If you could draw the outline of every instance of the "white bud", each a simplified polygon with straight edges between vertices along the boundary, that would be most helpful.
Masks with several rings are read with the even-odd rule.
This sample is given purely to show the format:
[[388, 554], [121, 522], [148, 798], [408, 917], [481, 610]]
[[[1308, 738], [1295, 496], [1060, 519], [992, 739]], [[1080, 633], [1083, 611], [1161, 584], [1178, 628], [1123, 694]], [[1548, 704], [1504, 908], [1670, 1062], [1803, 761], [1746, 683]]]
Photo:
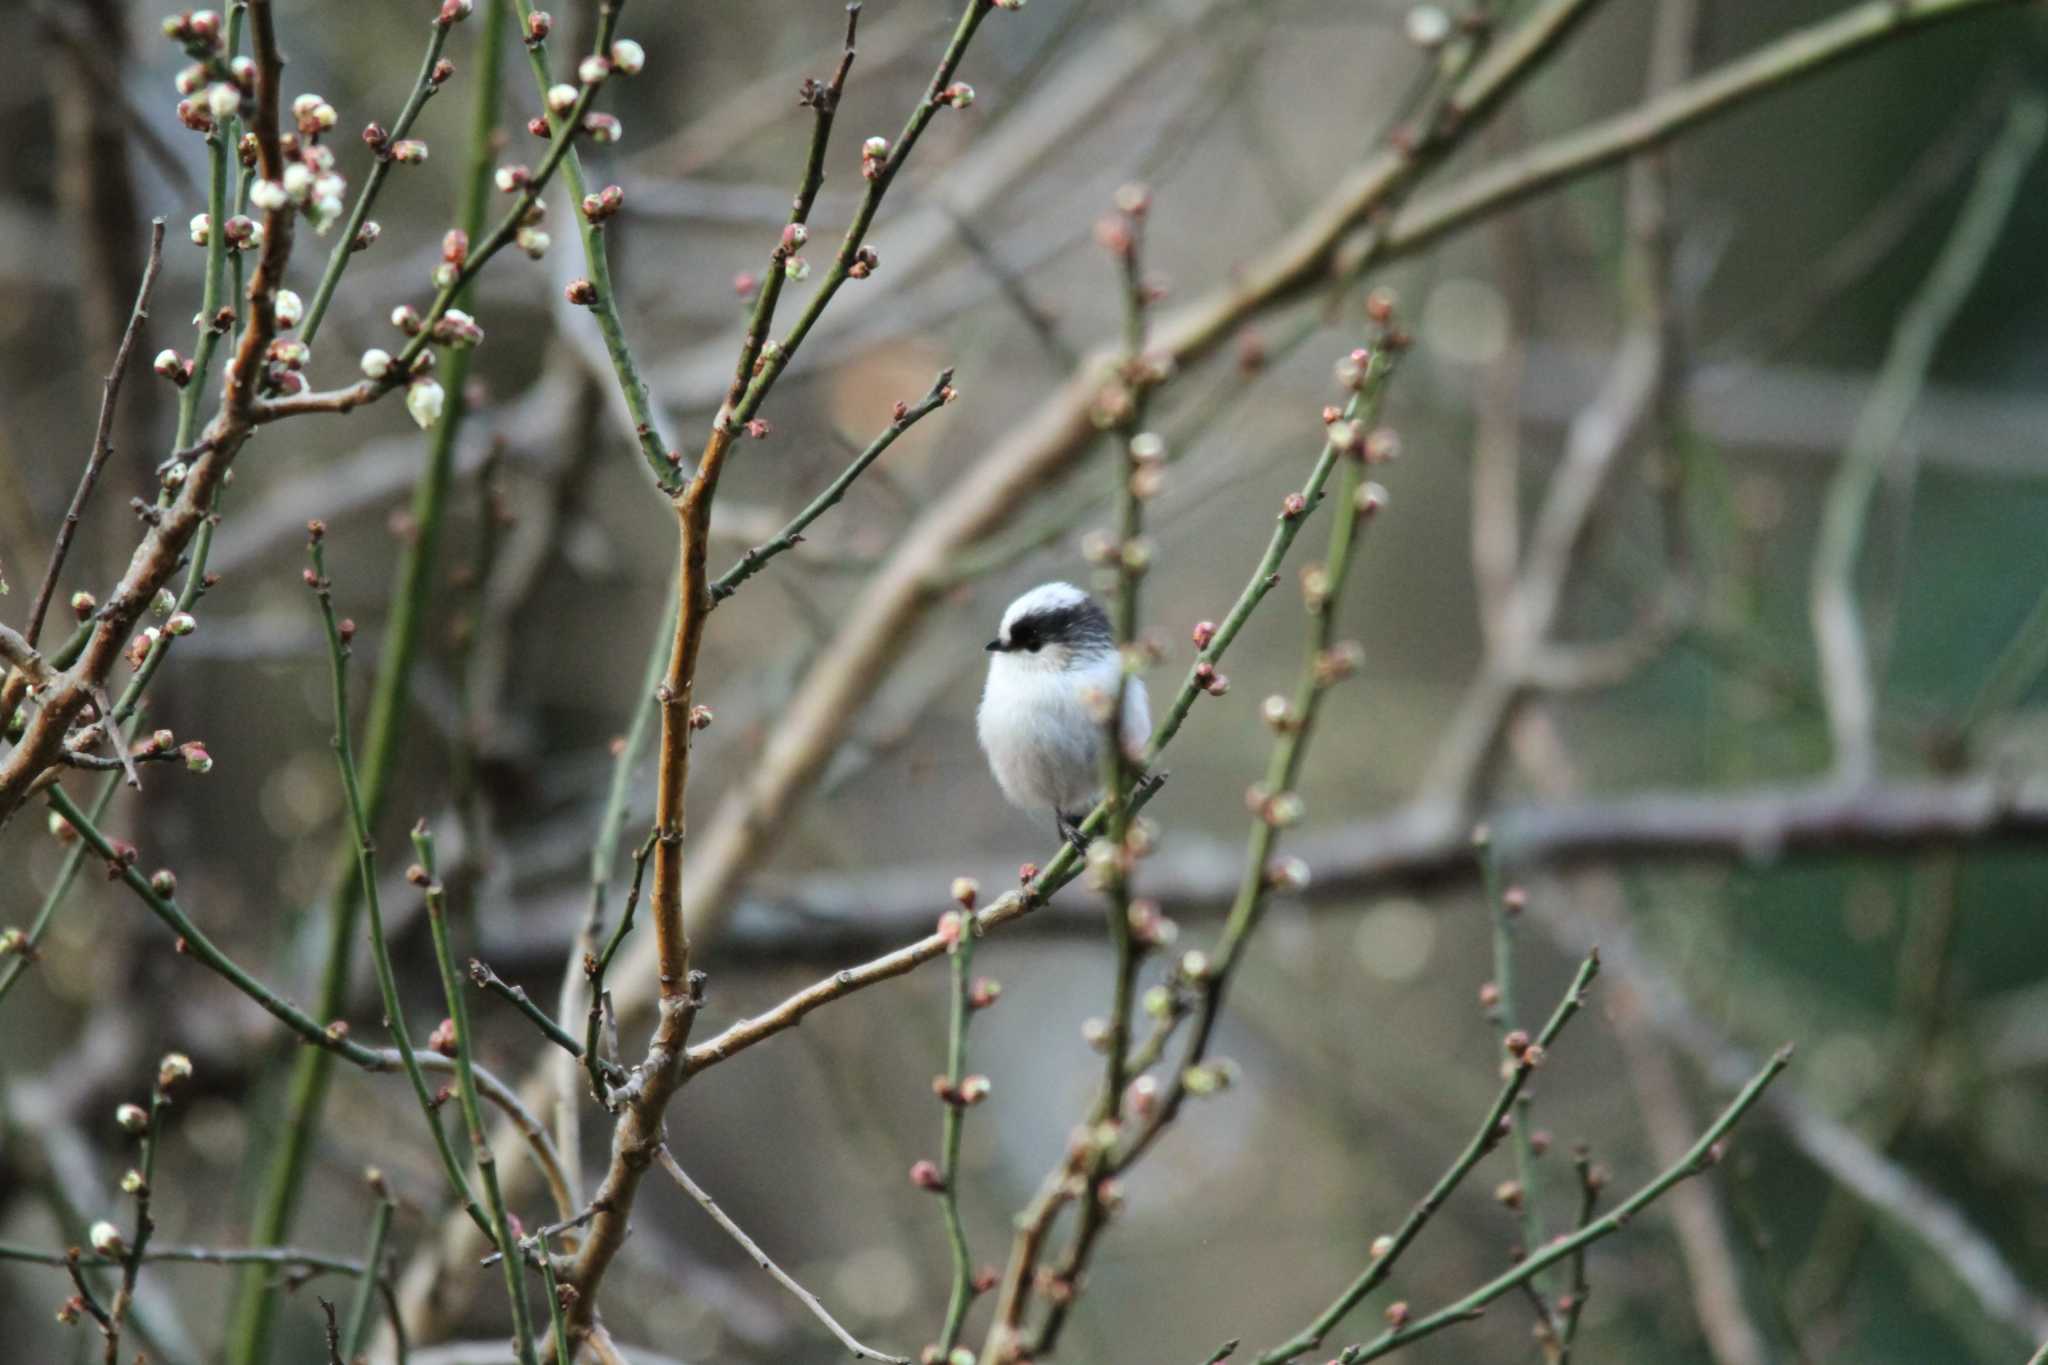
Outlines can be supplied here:
[[599, 85], [607, 78], [611, 70], [611, 62], [601, 55], [592, 54], [583, 58], [578, 67], [578, 78], [584, 85]]
[[111, 1222], [103, 1220], [93, 1224], [89, 1231], [89, 1240], [94, 1250], [104, 1256], [120, 1256], [125, 1250], [125, 1244], [118, 1228]]
[[194, 215], [189, 224], [189, 238], [195, 246], [205, 247], [210, 240], [211, 226], [210, 215], [206, 213]]
[[283, 208], [290, 200], [290, 196], [285, 187], [277, 182], [265, 179], [259, 179], [252, 186], [250, 192], [250, 200], [253, 206], [266, 211], [273, 211]]
[[296, 326], [304, 314], [304, 305], [302, 299], [296, 292], [281, 288], [276, 294], [274, 304], [274, 312], [278, 326], [287, 329]]
[[370, 348], [363, 353], [360, 362], [361, 371], [370, 380], [381, 380], [386, 377], [393, 362], [392, 355], [381, 348]]
[[1431, 4], [1422, 4], [1410, 9], [1406, 17], [1406, 30], [1409, 40], [1417, 46], [1426, 49], [1435, 49], [1449, 38], [1452, 26], [1451, 19], [1442, 8]]
[[409, 385], [405, 401], [408, 412], [422, 429], [432, 428], [442, 415], [445, 402], [445, 392], [439, 383], [430, 379], [421, 379]]
[[637, 75], [645, 65], [645, 51], [638, 42], [630, 39], [620, 39], [613, 43], [610, 54], [613, 67], [627, 76]]
[[241, 101], [241, 93], [236, 87], [225, 83], [216, 83], [208, 88], [206, 95], [208, 109], [216, 119], [225, 119], [233, 116], [238, 112]]
[[575, 87], [567, 84], [556, 84], [547, 91], [545, 99], [550, 111], [559, 115], [567, 113], [577, 102], [578, 93]]

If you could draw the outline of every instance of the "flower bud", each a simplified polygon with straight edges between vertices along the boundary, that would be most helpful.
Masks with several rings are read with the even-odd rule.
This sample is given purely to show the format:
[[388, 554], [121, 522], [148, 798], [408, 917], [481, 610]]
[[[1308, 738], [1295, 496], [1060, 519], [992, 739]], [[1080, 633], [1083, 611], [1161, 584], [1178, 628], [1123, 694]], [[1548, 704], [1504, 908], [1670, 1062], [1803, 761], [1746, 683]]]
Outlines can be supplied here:
[[373, 381], [382, 381], [389, 373], [394, 360], [390, 353], [380, 348], [371, 348], [364, 351], [360, 359], [360, 368], [364, 376]]
[[552, 239], [548, 232], [529, 226], [523, 226], [515, 232], [515, 244], [532, 259], [541, 259], [551, 247]]
[[642, 44], [630, 39], [619, 39], [613, 43], [610, 52], [611, 66], [622, 74], [630, 77], [639, 74], [645, 65], [646, 55]]
[[215, 83], [205, 91], [205, 102], [208, 112], [217, 120], [224, 120], [235, 115], [239, 110], [242, 98], [241, 91], [233, 85], [225, 83]]
[[93, 1224], [89, 1231], [89, 1241], [94, 1250], [102, 1256], [117, 1257], [125, 1253], [126, 1245], [118, 1228], [111, 1222], [103, 1220]]
[[963, 930], [963, 921], [960, 912], [953, 910], [948, 910], [941, 915], [937, 922], [936, 933], [938, 938], [949, 947], [960, 942]]
[[956, 109], [966, 109], [972, 105], [976, 97], [974, 87], [964, 82], [954, 82], [943, 90], [940, 97], [941, 101]]
[[211, 216], [205, 212], [192, 217], [188, 226], [189, 237], [193, 245], [203, 247], [208, 245], [211, 234]]
[[579, 278], [570, 282], [564, 289], [564, 298], [571, 304], [581, 306], [591, 306], [598, 302], [599, 295], [595, 286], [589, 279]]
[[153, 362], [155, 372], [181, 388], [189, 381], [190, 373], [186, 363], [175, 350], [167, 348], [158, 353]]
[[1394, 1249], [1394, 1240], [1390, 1235], [1382, 1234], [1372, 1240], [1370, 1248], [1370, 1255], [1373, 1260], [1382, 1259]]
[[595, 112], [586, 116], [583, 122], [583, 130], [596, 144], [607, 145], [620, 141], [622, 137], [622, 124], [616, 116], [602, 112]]
[[72, 595], [69, 604], [76, 618], [81, 621], [89, 619], [98, 606], [96, 600], [92, 593], [80, 591]]
[[548, 12], [536, 10], [528, 15], [525, 39], [529, 44], [541, 43], [547, 39], [552, 29], [552, 16]]
[[422, 379], [413, 381], [408, 387], [405, 402], [407, 410], [419, 427], [423, 429], [431, 428], [441, 419], [445, 403], [445, 392], [437, 381], [430, 379]]
[[139, 1170], [131, 1168], [121, 1177], [120, 1186], [122, 1192], [131, 1195], [138, 1195], [146, 1189], [146, 1181]]
[[279, 289], [274, 298], [274, 315], [278, 327], [288, 329], [296, 326], [304, 317], [304, 304], [302, 298], [296, 292], [286, 289]]
[[117, 1124], [126, 1132], [132, 1135], [138, 1135], [148, 1130], [150, 1120], [148, 1114], [141, 1106], [131, 1103], [123, 1103], [117, 1107], [115, 1116]]
[[578, 66], [578, 77], [582, 84], [589, 86], [600, 85], [611, 73], [611, 64], [609, 59], [603, 56], [592, 54], [582, 59]]
[[979, 893], [979, 885], [974, 879], [963, 876], [953, 879], [950, 890], [951, 896], [964, 911], [973, 912]]
[[191, 1078], [194, 1068], [188, 1056], [179, 1052], [172, 1052], [164, 1055], [160, 1061], [157, 1082], [159, 1090], [169, 1091]]
[[426, 162], [429, 156], [429, 147], [425, 141], [417, 139], [403, 139], [391, 147], [391, 158], [401, 164], [414, 165]]
[[912, 1184], [918, 1188], [930, 1192], [942, 1192], [945, 1188], [945, 1181], [936, 1164], [928, 1159], [920, 1159], [910, 1168], [909, 1177]]

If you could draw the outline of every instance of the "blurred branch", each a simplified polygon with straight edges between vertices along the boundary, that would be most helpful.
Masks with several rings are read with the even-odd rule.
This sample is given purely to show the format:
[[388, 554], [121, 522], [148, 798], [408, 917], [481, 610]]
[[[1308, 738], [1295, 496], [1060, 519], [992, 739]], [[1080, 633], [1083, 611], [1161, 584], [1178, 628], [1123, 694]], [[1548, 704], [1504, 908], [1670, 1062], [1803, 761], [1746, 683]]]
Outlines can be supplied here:
[[1854, 575], [1868, 509], [1880, 475], [1898, 447], [1899, 438], [1940, 343], [1978, 281], [2003, 233], [2023, 180], [2048, 132], [2048, 102], [2032, 95], [2014, 101], [2004, 132], [1987, 154], [1938, 259], [1900, 319], [1870, 403], [1864, 409], [1826, 498], [1812, 564], [1809, 600], [1838, 778], [1848, 785], [1868, 781], [1877, 771], [1874, 729], [1876, 694], [1855, 595]]
[[1976, 12], [2016, 6], [2028, 0], [1867, 0], [1828, 19], [1809, 25], [1630, 110], [1553, 140], [1474, 173], [1457, 185], [1419, 198], [1396, 214], [1386, 233], [1385, 250], [1390, 255], [1405, 255], [1525, 199], [1627, 158], [1773, 90], [1909, 32]]

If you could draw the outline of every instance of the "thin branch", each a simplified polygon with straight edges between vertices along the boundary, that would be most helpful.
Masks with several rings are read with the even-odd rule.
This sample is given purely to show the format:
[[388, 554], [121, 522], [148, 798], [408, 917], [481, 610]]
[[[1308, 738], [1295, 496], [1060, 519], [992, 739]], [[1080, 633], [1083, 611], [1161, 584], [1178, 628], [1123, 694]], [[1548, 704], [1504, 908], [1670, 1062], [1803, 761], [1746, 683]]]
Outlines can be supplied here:
[[353, 1362], [366, 1347], [370, 1321], [377, 1297], [378, 1281], [386, 1243], [396, 1206], [388, 1186], [379, 1172], [372, 1170], [366, 1174], [366, 1182], [376, 1200], [365, 1253], [362, 1261], [363, 1275], [352, 1298], [342, 1342], [344, 1358]]
[[842, 499], [847, 490], [902, 435], [924, 417], [953, 400], [955, 393], [951, 385], [954, 372], [950, 367], [942, 371], [927, 394], [913, 405], [897, 404], [897, 411], [890, 424], [836, 477], [773, 537], [745, 551], [736, 563], [708, 587], [713, 606], [733, 595], [744, 581], [762, 569], [768, 561], [802, 543], [804, 530]]
[[1979, 12], [2015, 7], [2028, 0], [1867, 0], [1825, 20], [1806, 26], [1628, 111], [1537, 146], [1478, 172], [1443, 190], [1420, 197], [1396, 214], [1385, 235], [1384, 255], [1405, 256], [1522, 201], [1612, 165], [1779, 88], [1914, 31]]
[[[142, 328], [149, 316], [149, 303], [161, 265], [165, 221], [160, 217], [152, 220], [146, 263], [131, 314], [103, 386], [102, 401], [90, 455], [58, 532], [49, 561], [31, 607], [24, 633], [30, 646], [37, 641], [83, 511], [94, 490], [103, 467], [112, 452], [112, 427], [118, 396]], [[204, 382], [196, 372], [189, 382]]]
[[473, 1034], [468, 1019], [466, 998], [447, 933], [445, 896], [437, 877], [433, 838], [422, 821], [411, 833], [419, 863], [418, 874], [410, 878], [420, 884], [426, 903], [431, 936], [454, 1037], [454, 1059], [457, 1090], [474, 1163], [479, 1174], [494, 1242], [502, 1254], [515, 1345], [521, 1365], [538, 1365], [523, 1268], [513, 1255], [514, 1237], [511, 1217], [498, 1180], [496, 1159], [484, 1126], [473, 1062]]
[[[563, 1049], [573, 1058], [582, 1060], [586, 1048], [534, 1002], [523, 987], [511, 985], [479, 959], [471, 958], [468, 968], [469, 977], [476, 986], [505, 1000], [531, 1021], [546, 1040]], [[623, 1080], [623, 1071], [608, 1062], [600, 1062], [612, 1082]]]
[[663, 1169], [738, 1243], [758, 1267], [765, 1271], [800, 1301], [856, 1359], [884, 1361], [892, 1365], [911, 1365], [908, 1358], [893, 1355], [862, 1344], [834, 1319], [815, 1296], [779, 1267], [681, 1167], [667, 1146], [658, 1148], [656, 1156]]
[[1612, 1211], [1571, 1235], [1556, 1239], [1512, 1269], [1446, 1307], [1405, 1326], [1393, 1328], [1371, 1342], [1344, 1352], [1347, 1365], [1359, 1365], [1382, 1357], [1418, 1339], [1479, 1315], [1487, 1304], [1522, 1285], [1549, 1266], [1576, 1256], [1581, 1249], [1615, 1232], [1679, 1182], [1712, 1167], [1719, 1159], [1720, 1145], [1728, 1132], [1762, 1096], [1765, 1089], [1791, 1061], [1790, 1045], [1780, 1049], [1750, 1081], [1680, 1161], [1652, 1180]]
[[974, 1007], [971, 965], [977, 930], [965, 920], [973, 911], [971, 882], [963, 889], [961, 921], [956, 941], [950, 948], [951, 968], [946, 1072], [940, 1098], [944, 1107], [938, 1193], [952, 1262], [947, 1307], [935, 1352], [942, 1359], [950, 1355], [958, 1343], [975, 1292], [973, 1267], [960, 1208], [961, 1166], [959, 1156], [967, 1106], [967, 1032]]
[[[1338, 1297], [1300, 1333], [1258, 1355], [1253, 1365], [1280, 1365], [1316, 1348], [1365, 1297], [1389, 1276], [1400, 1257], [1480, 1160], [1497, 1146], [1521, 1091], [1544, 1055], [1525, 1046], [1519, 1056], [1512, 1056], [1509, 1072], [1486, 1115], [1457, 1158], [1385, 1243], [1375, 1243], [1370, 1264]], [[1546, 1051], [1585, 1002], [1585, 992], [1600, 969], [1597, 951], [1584, 960], [1571, 984], [1533, 1044]]]
[[[223, 1266], [260, 1265], [311, 1274], [330, 1273], [361, 1277], [368, 1273], [364, 1263], [328, 1254], [292, 1248], [226, 1248], [202, 1246], [158, 1246], [148, 1250], [142, 1258], [144, 1264], [183, 1263]], [[0, 1261], [65, 1267], [71, 1258], [65, 1253], [54, 1253], [18, 1245], [0, 1243]], [[86, 1253], [77, 1258], [82, 1267], [119, 1268], [123, 1258]]]

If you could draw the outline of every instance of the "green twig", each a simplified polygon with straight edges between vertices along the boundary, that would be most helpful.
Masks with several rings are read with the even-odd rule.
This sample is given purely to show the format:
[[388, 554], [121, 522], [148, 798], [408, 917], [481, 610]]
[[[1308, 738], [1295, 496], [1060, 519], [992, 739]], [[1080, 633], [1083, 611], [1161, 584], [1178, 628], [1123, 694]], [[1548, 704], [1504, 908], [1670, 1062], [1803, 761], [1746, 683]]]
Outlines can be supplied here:
[[352, 1297], [343, 1338], [343, 1357], [353, 1362], [366, 1347], [368, 1331], [378, 1292], [378, 1280], [385, 1247], [396, 1206], [382, 1174], [372, 1169], [366, 1176], [366, 1181], [377, 1201], [362, 1265], [364, 1270]]
[[[633, 422], [641, 454], [659, 487], [672, 494], [681, 486], [677, 464], [660, 432], [658, 414], [625, 335], [618, 307], [601, 220], [579, 210], [588, 193], [579, 156], [573, 146], [573, 138], [595, 86], [585, 87], [585, 98], [566, 115], [547, 110], [552, 155], [559, 157], [561, 174], [571, 202], [579, 206], [576, 219], [593, 296], [588, 305], [596, 320]], [[546, 42], [526, 41], [525, 47], [537, 92], [544, 96], [551, 85]], [[594, 55], [608, 56], [618, 18], [618, 3], [606, 3], [599, 6]], [[529, 33], [533, 11], [530, 0], [517, 0], [517, 13], [523, 29]]]
[[[352, 256], [361, 248], [357, 241], [384, 182], [395, 162], [390, 147], [407, 136], [424, 105], [441, 88], [435, 73], [454, 22], [437, 14], [430, 22], [430, 38], [414, 86], [384, 141], [373, 148], [373, 164], [363, 183], [352, 210], [329, 257], [313, 297], [306, 310], [299, 334], [309, 347], [314, 340], [338, 284]], [[498, 35], [486, 33], [487, 41]]]
[[439, 1117], [439, 1105], [421, 1070], [405, 1019], [385, 931], [376, 876], [375, 847], [355, 762], [348, 714], [347, 663], [350, 656], [349, 642], [333, 612], [330, 584], [324, 570], [323, 529], [317, 522], [308, 546], [312, 572], [307, 581], [315, 596], [328, 644], [335, 724], [332, 742], [344, 790], [345, 803], [355, 837], [357, 870], [367, 916], [370, 951], [387, 1025], [436, 1146], [453, 1194], [482, 1230], [490, 1235], [493, 1226], [478, 1204]]
[[951, 384], [954, 371], [950, 368], [942, 371], [927, 394], [913, 405], [900, 405], [890, 424], [786, 525], [771, 538], [745, 551], [734, 565], [708, 586], [713, 606], [733, 595], [742, 583], [766, 566], [768, 561], [802, 542], [804, 530], [842, 499], [847, 490], [902, 435], [924, 417], [955, 397]]
[[496, 1247], [503, 1253], [501, 1262], [512, 1312], [514, 1341], [520, 1365], [537, 1365], [523, 1267], [513, 1251], [515, 1245], [510, 1216], [497, 1176], [497, 1167], [484, 1122], [472, 1063], [473, 1041], [461, 979], [449, 941], [444, 892], [436, 875], [433, 839], [422, 821], [411, 833], [422, 874], [414, 879], [423, 884], [431, 936], [454, 1036], [457, 1089], [471, 1149], [490, 1214], [488, 1230]]
[[957, 1346], [974, 1293], [971, 1255], [960, 1210], [959, 1187], [961, 1174], [959, 1156], [966, 1105], [962, 1087], [967, 1078], [967, 1032], [972, 1010], [972, 979], [970, 971], [976, 931], [967, 921], [972, 911], [972, 903], [965, 905], [958, 939], [952, 946], [946, 1081], [942, 1127], [939, 1197], [949, 1245], [952, 1271], [947, 1307], [936, 1351], [943, 1359]]
[[1678, 1161], [1605, 1216], [1531, 1254], [1524, 1262], [1441, 1310], [1398, 1328], [1393, 1328], [1370, 1342], [1347, 1350], [1342, 1357], [1349, 1365], [1362, 1365], [1452, 1325], [1477, 1317], [1487, 1304], [1518, 1287], [1552, 1265], [1571, 1258], [1583, 1248], [1622, 1229], [1637, 1214], [1683, 1180], [1710, 1168], [1718, 1159], [1718, 1145], [1790, 1061], [1793, 1049], [1788, 1045], [1777, 1052]]
[[[403, 548], [371, 694], [361, 773], [366, 818], [373, 829], [383, 813], [388, 777], [402, 739], [412, 677], [437, 561], [444, 509], [464, 407], [463, 392], [471, 354], [465, 347], [452, 350], [441, 372], [449, 394], [447, 411], [434, 430], [423, 471], [415, 487], [410, 516], [413, 534]], [[290, 1234], [330, 1078], [330, 1058], [317, 1049], [295, 1060], [281, 1127], [271, 1143], [251, 1235], [262, 1244], [279, 1244]], [[472, 99], [466, 169], [458, 213], [460, 227], [472, 234], [481, 223], [491, 189], [493, 138], [498, 116], [499, 74], [507, 0], [484, 0]], [[337, 869], [328, 898], [328, 927], [316, 1008], [321, 1019], [338, 1019], [348, 1000], [352, 946], [360, 903], [344, 857]], [[274, 1285], [252, 1272], [239, 1282], [228, 1357], [230, 1365], [261, 1365], [267, 1359], [276, 1298]]]
[[[1316, 1348], [1361, 1301], [1387, 1279], [1400, 1257], [1475, 1166], [1499, 1142], [1502, 1125], [1542, 1055], [1525, 1052], [1516, 1059], [1486, 1115], [1457, 1158], [1383, 1246], [1376, 1243], [1371, 1263], [1340, 1295], [1299, 1334], [1259, 1355], [1253, 1365], [1280, 1365]], [[1537, 1046], [1547, 1050], [1584, 1003], [1586, 991], [1599, 970], [1599, 956], [1593, 952], [1582, 963], [1575, 978], [1535, 1041]]]

